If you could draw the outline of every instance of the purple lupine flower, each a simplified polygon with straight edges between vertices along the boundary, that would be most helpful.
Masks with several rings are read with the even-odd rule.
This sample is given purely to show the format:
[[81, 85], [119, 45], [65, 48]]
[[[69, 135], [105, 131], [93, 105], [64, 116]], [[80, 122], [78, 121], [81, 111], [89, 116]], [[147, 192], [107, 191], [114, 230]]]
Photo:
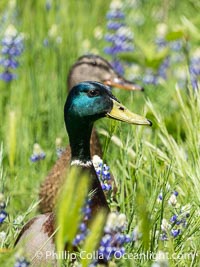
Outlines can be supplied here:
[[10, 25], [5, 32], [3, 39], [1, 41], [1, 47], [2, 45], [1, 52], [0, 65], [2, 66], [3, 70], [3, 71], [0, 75], [0, 79], [5, 81], [6, 82], [10, 82], [14, 79], [16, 78], [16, 74], [13, 73], [13, 69], [16, 69], [19, 65], [19, 63], [17, 57], [19, 57], [23, 51], [24, 50], [23, 41], [23, 35], [18, 33], [14, 27], [15, 26]]
[[179, 193], [176, 191], [174, 191], [173, 194], [177, 197]]
[[4, 72], [0, 74], [0, 79], [6, 81], [4, 82], [9, 82], [16, 78], [16, 75], [12, 73], [8, 70], [5, 70]]
[[79, 226], [79, 230], [72, 243], [73, 243], [74, 246], [77, 246], [81, 244], [85, 239], [89, 231], [86, 224], [91, 217], [91, 210], [90, 206], [91, 204], [91, 200], [88, 199], [83, 207], [81, 211], [83, 215], [83, 220], [80, 224]]
[[[164, 240], [168, 240], [168, 235], [170, 231], [172, 237], [175, 238], [181, 234], [181, 229], [185, 228], [187, 225], [187, 217], [183, 214], [179, 213], [181, 214], [173, 214], [169, 221], [169, 222], [165, 219], [163, 219], [161, 227], [162, 232], [161, 233], [160, 239], [164, 241]], [[178, 227], [180, 228], [177, 228]]]
[[194, 90], [198, 90], [199, 88], [200, 71], [200, 50], [197, 50], [194, 54], [192, 58], [190, 59], [189, 70], [190, 76], [192, 87]]
[[57, 137], [55, 142], [56, 148], [56, 154], [58, 158], [60, 158], [62, 154], [63, 154], [65, 150], [63, 146], [62, 148], [62, 139], [58, 137], [58, 139]]
[[175, 238], [179, 235], [180, 235], [181, 231], [180, 229], [172, 229], [171, 231], [171, 235]]
[[41, 149], [40, 145], [36, 143], [36, 145], [35, 143], [33, 149], [33, 153], [30, 158], [30, 159], [32, 162], [36, 162], [42, 160], [44, 160], [46, 156], [46, 155], [42, 149]]
[[173, 215], [170, 219], [170, 222], [175, 223], [177, 222], [177, 215]]
[[[157, 35], [155, 39], [156, 51], [164, 51], [164, 49], [168, 50], [170, 51], [162, 61], [156, 70], [152, 68], [151, 70], [153, 74], [151, 75], [148, 74], [148, 69], [144, 74], [143, 82], [147, 84], [151, 84], [156, 85], [160, 83], [164, 80], [167, 80], [168, 76], [167, 77], [167, 72], [169, 69], [169, 67], [173, 65], [183, 61], [185, 57], [183, 51], [183, 43], [182, 39], [178, 39], [174, 41], [169, 41], [166, 39], [166, 35], [168, 30], [166, 24], [162, 23], [157, 25]], [[195, 86], [196, 82], [194, 79], [192, 79], [192, 82]]]
[[124, 26], [124, 23], [122, 23], [114, 21], [108, 21], [107, 26], [108, 29], [111, 30], [115, 31], [119, 29], [123, 26]]
[[101, 186], [104, 191], [108, 191], [112, 190], [112, 186], [109, 183], [111, 179], [110, 173], [109, 169], [110, 170], [109, 166], [103, 163], [102, 159], [99, 156], [95, 155], [93, 157], [93, 164], [97, 175], [101, 184]]
[[[124, 244], [128, 243], [133, 241], [130, 235], [125, 234], [122, 232], [126, 229], [127, 225], [126, 216], [123, 214], [119, 214], [111, 212], [108, 216], [107, 222], [104, 229], [104, 234], [101, 240], [99, 249], [98, 250], [99, 258], [105, 262], [107, 262], [113, 258], [114, 257], [119, 259], [120, 258], [124, 255], [125, 251]], [[96, 262], [92, 262], [94, 267], [95, 263], [97, 264], [97, 259]]]
[[14, 267], [26, 267], [30, 265], [30, 261], [29, 263], [24, 257], [17, 257], [16, 261], [14, 265]]
[[160, 240], [164, 241], [168, 240], [167, 233], [165, 232], [163, 232], [160, 237]]
[[149, 70], [147, 70], [143, 78], [143, 82], [146, 84], [150, 84], [157, 85], [158, 83], [158, 76], [154, 74], [154, 73]]
[[[160, 239], [164, 241], [166, 240], [170, 240], [169, 239], [170, 234], [173, 238], [176, 238], [181, 235], [185, 227], [186, 229], [187, 225], [187, 220], [190, 215], [190, 210], [191, 206], [189, 204], [181, 207], [177, 202], [178, 191], [174, 190], [169, 198], [168, 202], [172, 208], [173, 206], [174, 208], [174, 210], [172, 210], [172, 214], [168, 221], [168, 219], [163, 218], [161, 226], [161, 232]], [[179, 211], [178, 212], [177, 207], [180, 207]]]
[[[149, 84], [156, 85], [159, 83], [160, 78], [164, 79], [165, 81], [167, 78], [167, 71], [169, 67], [170, 63], [170, 59], [168, 55], [166, 58], [165, 57], [156, 71], [148, 67], [145, 72], [143, 79], [143, 81], [145, 84]], [[164, 44], [163, 46], [162, 44], [161, 49], [159, 46], [158, 50], [163, 49]]]
[[45, 7], [48, 12], [51, 8], [52, 6], [52, 1], [50, 0], [46, 0]]
[[[98, 258], [106, 262], [107, 262], [115, 256], [115, 258], [121, 258], [125, 251], [124, 245], [130, 242], [134, 242], [130, 235], [122, 233], [126, 230], [127, 226], [126, 216], [123, 214], [119, 214], [111, 212], [108, 216], [106, 224], [104, 229], [104, 233], [101, 239], [100, 244], [98, 251], [98, 257], [94, 260], [90, 266], [96, 266], [98, 262]], [[78, 232], [73, 241], [73, 246], [80, 246], [90, 232], [89, 228], [87, 226], [88, 221], [91, 216], [91, 210], [90, 206], [91, 204], [91, 200], [87, 200], [86, 203], [82, 209], [83, 221], [80, 223]]]
[[157, 49], [160, 50], [161, 50], [167, 46], [167, 44], [166, 40], [162, 37], [157, 37], [155, 40], [155, 44], [157, 45]]
[[125, 19], [125, 15], [123, 11], [122, 10], [121, 5], [116, 5], [111, 2], [110, 9], [107, 14], [107, 20], [108, 18], [107, 26], [108, 32], [105, 36], [105, 40], [110, 43], [110, 46], [104, 48], [104, 52], [111, 57], [111, 63], [116, 72], [117, 72], [122, 75], [124, 74], [124, 68], [122, 65], [118, 56], [119, 53], [124, 52], [130, 52], [134, 50], [134, 47], [132, 43], [133, 41], [133, 35], [129, 28], [126, 26]]
[[178, 52], [182, 49], [183, 45], [182, 40], [178, 39], [180, 40], [177, 40], [169, 42], [169, 47], [174, 51]]
[[112, 67], [117, 71], [115, 72], [121, 73], [119, 74], [124, 74], [124, 68], [122, 64], [119, 60], [115, 60], [111, 62]]
[[1, 192], [0, 194], [0, 224], [2, 224], [8, 215], [9, 214], [5, 211], [6, 205], [5, 198], [3, 194]]
[[125, 17], [124, 13], [120, 10], [118, 9], [114, 10], [111, 10], [107, 13], [106, 17], [108, 20], [119, 19], [124, 19]]
[[6, 218], [8, 214], [7, 213], [5, 210], [1, 210], [0, 213], [0, 224], [2, 224]]
[[158, 70], [157, 75], [165, 80], [167, 79], [167, 70], [168, 68], [170, 63], [169, 58], [170, 57], [166, 57], [163, 61]]
[[50, 46], [49, 45], [49, 39], [47, 38], [46, 37], [43, 41], [43, 45], [46, 47]]

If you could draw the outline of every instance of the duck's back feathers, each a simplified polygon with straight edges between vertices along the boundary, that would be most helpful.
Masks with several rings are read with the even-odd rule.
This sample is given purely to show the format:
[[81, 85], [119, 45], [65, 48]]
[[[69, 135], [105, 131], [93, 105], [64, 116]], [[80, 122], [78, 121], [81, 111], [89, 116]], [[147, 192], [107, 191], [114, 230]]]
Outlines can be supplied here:
[[54, 231], [55, 215], [52, 213], [48, 213], [46, 214], [42, 214], [37, 216], [32, 219], [26, 224], [21, 231], [15, 243], [16, 247], [21, 246], [24, 248], [24, 256], [31, 262], [31, 266], [37, 267], [44, 266], [51, 264], [50, 266], [57, 266], [57, 263], [55, 255], [56, 250], [54, 240]]

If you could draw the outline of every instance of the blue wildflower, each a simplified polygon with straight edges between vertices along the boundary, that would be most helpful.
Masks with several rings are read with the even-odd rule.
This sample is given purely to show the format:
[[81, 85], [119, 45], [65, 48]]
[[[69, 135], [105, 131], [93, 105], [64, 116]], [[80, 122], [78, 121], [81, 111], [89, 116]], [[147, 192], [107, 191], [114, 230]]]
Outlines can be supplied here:
[[15, 26], [10, 25], [7, 29], [3, 38], [1, 41], [1, 47], [2, 45], [1, 53], [0, 64], [3, 68], [3, 72], [0, 75], [0, 79], [6, 81], [4, 82], [9, 82], [16, 78], [16, 74], [13, 73], [13, 69], [16, 69], [19, 65], [18, 59], [16, 58], [20, 56], [24, 49], [23, 42], [23, 38], [22, 34], [19, 34], [14, 27]]
[[200, 50], [197, 50], [194, 54], [192, 58], [190, 59], [189, 70], [190, 76], [192, 87], [195, 90], [199, 89], [200, 70]]
[[170, 222], [175, 223], [177, 222], [177, 215], [173, 215], [170, 219]]
[[160, 237], [160, 240], [164, 241], [168, 240], [168, 237], [166, 232], [163, 232]]
[[[162, 221], [161, 228], [161, 234], [160, 239], [163, 240], [168, 240], [170, 233], [173, 238], [177, 238], [178, 236], [182, 234], [184, 228], [186, 228], [187, 224], [187, 219], [190, 215], [190, 205], [185, 205], [187, 206], [182, 206], [178, 212], [177, 208], [172, 211], [173, 212], [169, 220], [165, 219], [165, 217]], [[178, 191], [174, 190], [170, 197], [168, 203], [169, 201], [170, 206], [174, 207], [178, 207], [180, 206], [177, 202]]]
[[167, 29], [167, 25], [162, 23], [157, 25], [157, 35], [155, 39], [156, 51], [161, 52], [165, 50], [170, 52], [170, 55], [168, 52], [167, 54], [160, 63], [160, 64], [156, 70], [152, 69], [151, 68], [152, 74], [149, 74], [149, 68], [146, 70], [144, 75], [143, 82], [147, 84], [151, 84], [156, 85], [160, 83], [164, 80], [167, 80], [167, 75], [170, 65], [171, 67], [174, 63], [176, 64], [183, 61], [185, 58], [183, 51], [183, 43], [182, 39], [178, 39], [174, 41], [169, 41], [166, 39]]
[[175, 239], [181, 232], [181, 230], [179, 229], [173, 229], [171, 230], [171, 234]]
[[[113, 212], [108, 215], [106, 224], [104, 228], [104, 233], [101, 239], [99, 246], [98, 252], [98, 256], [93, 263], [89, 266], [96, 266], [99, 258], [102, 261], [107, 262], [114, 257], [117, 258], [121, 258], [125, 251], [124, 245], [127, 243], [132, 242], [133, 240], [130, 235], [122, 233], [126, 230], [127, 225], [126, 216], [123, 214], [118, 214]], [[78, 246], [82, 244], [86, 237], [89, 233], [87, 226], [88, 221], [91, 216], [91, 210], [90, 206], [91, 204], [91, 200], [87, 200], [86, 203], [82, 209], [83, 216], [83, 220], [79, 226], [78, 232], [73, 241], [73, 246]]]
[[167, 46], [167, 44], [166, 40], [162, 37], [157, 37], [155, 40], [155, 44], [157, 45], [157, 49], [160, 50], [161, 50]]
[[152, 70], [154, 69], [148, 68], [147, 68], [143, 78], [143, 82], [146, 84], [150, 84], [157, 85], [159, 82], [160, 78], [166, 80], [167, 78], [167, 71], [169, 67], [170, 63], [170, 59], [168, 55], [166, 58], [165, 57], [156, 71]]
[[2, 224], [6, 218], [8, 214], [7, 213], [5, 210], [1, 210], [0, 213], [0, 224]]
[[58, 158], [60, 158], [64, 152], [66, 150], [63, 148], [56, 148], [56, 154]]
[[45, 7], [48, 12], [51, 8], [52, 6], [52, 1], [50, 0], [46, 0]]
[[91, 209], [90, 204], [91, 206], [91, 200], [87, 199], [87, 200], [81, 211], [83, 215], [83, 220], [80, 224], [79, 226], [79, 230], [72, 243], [75, 246], [77, 246], [81, 244], [85, 239], [87, 235], [89, 230], [88, 229], [86, 224], [91, 217]]
[[169, 44], [169, 47], [174, 51], [179, 52], [183, 47], [183, 45], [182, 40], [178, 39], [180, 40], [171, 41]]
[[39, 144], [35, 143], [37, 144], [34, 144], [33, 153], [30, 158], [31, 161], [34, 162], [35, 162], [45, 159], [46, 155], [42, 150]]
[[61, 146], [62, 144], [62, 139], [60, 138], [56, 138], [55, 145], [56, 143], [56, 153], [58, 158], [60, 158], [63, 153], [64, 153], [65, 149]]
[[118, 214], [113, 212], [109, 214], [106, 225], [104, 229], [104, 234], [101, 240], [99, 249], [98, 250], [99, 258], [103, 258], [105, 262], [109, 261], [110, 260], [114, 257], [116, 258], [114, 259], [120, 258], [124, 255], [125, 251], [124, 245], [127, 243], [132, 242], [132, 238], [128, 235], [123, 233], [126, 228], [127, 224], [126, 217], [124, 214]]
[[111, 30], [115, 30], [115, 31], [119, 29], [123, 26], [124, 26], [124, 23], [122, 23], [115, 21], [108, 21], [107, 26], [108, 29]]
[[91, 200], [87, 200], [86, 204], [83, 208], [82, 211], [84, 215], [84, 221], [90, 220], [89, 219], [91, 216], [91, 209], [90, 204], [91, 206]]
[[106, 18], [110, 20], [113, 19], [124, 19], [125, 17], [124, 13], [120, 10], [116, 10], [118, 9], [114, 10], [111, 10], [107, 13]]
[[78, 233], [72, 243], [75, 247], [76, 246], [80, 245], [81, 242], [85, 240], [86, 234], [82, 233], [79, 234]]
[[1, 193], [0, 194], [0, 224], [2, 224], [8, 215], [6, 211], [5, 210], [6, 206], [5, 199], [4, 195]]
[[177, 197], [179, 193], [176, 191], [174, 191], [173, 194]]
[[102, 160], [99, 156], [95, 155], [94, 157], [93, 155], [93, 164], [97, 175], [101, 184], [101, 186], [104, 191], [108, 191], [112, 190], [112, 187], [110, 183], [111, 182], [110, 167], [105, 164], [104, 164]]
[[46, 47], [48, 47], [49, 46], [49, 42], [48, 38], [45, 38], [43, 41], [43, 45]]
[[8, 70], [5, 70], [4, 72], [0, 74], [0, 79], [5, 81], [8, 82], [9, 82], [16, 78], [16, 75], [12, 73]]
[[111, 64], [115, 70], [117, 72], [122, 75], [123, 73], [124, 75], [124, 69], [118, 57], [118, 54], [122, 52], [129, 52], [134, 50], [134, 47], [132, 43], [133, 41], [133, 35], [132, 33], [126, 25], [125, 21], [125, 15], [121, 8], [121, 5], [113, 5], [111, 1], [110, 9], [107, 14], [107, 16], [106, 16], [108, 20], [107, 25], [108, 32], [105, 36], [105, 40], [110, 43], [109, 46], [104, 48], [104, 52], [109, 55], [110, 55], [111, 59]]
[[145, 74], [143, 78], [143, 82], [146, 84], [152, 84], [157, 85], [158, 83], [158, 76], [155, 74], [149, 69], [148, 69]]
[[21, 258], [17, 258], [16, 263], [15, 261], [14, 267], [26, 267], [30, 265], [30, 261], [29, 263], [24, 257], [19, 257]]
[[169, 57], [166, 57], [163, 61], [158, 70], [157, 75], [163, 79], [166, 80], [167, 78], [167, 70], [169, 66], [170, 62]]

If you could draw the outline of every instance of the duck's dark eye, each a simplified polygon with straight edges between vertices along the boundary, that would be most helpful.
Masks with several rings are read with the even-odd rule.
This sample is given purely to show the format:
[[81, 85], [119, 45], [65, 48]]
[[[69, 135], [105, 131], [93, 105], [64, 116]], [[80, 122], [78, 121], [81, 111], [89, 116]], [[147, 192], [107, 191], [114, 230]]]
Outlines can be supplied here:
[[97, 90], [92, 90], [88, 91], [87, 95], [90, 97], [94, 97], [99, 95], [99, 91]]

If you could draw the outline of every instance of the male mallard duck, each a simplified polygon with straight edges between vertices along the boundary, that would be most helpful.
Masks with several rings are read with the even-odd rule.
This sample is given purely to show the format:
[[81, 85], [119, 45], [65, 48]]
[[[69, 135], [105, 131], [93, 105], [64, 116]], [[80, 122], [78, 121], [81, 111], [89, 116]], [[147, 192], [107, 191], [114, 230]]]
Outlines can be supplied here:
[[[112, 67], [106, 60], [99, 56], [95, 55], [86, 55], [79, 58], [77, 62], [73, 65], [69, 73], [68, 78], [68, 86], [69, 92], [72, 87], [80, 82], [89, 80], [92, 81], [98, 81], [110, 86], [113, 86], [129, 90], [143, 90], [143, 88], [131, 82], [124, 79], [123, 77], [116, 73]], [[61, 156], [57, 161], [50, 172], [47, 176], [42, 184], [39, 195], [41, 201], [39, 205], [39, 209], [42, 213], [51, 212], [54, 206], [56, 201], [56, 197], [60, 188], [63, 183], [63, 177], [67, 168], [69, 164], [71, 155], [70, 147], [69, 145]], [[95, 130], [93, 130], [92, 135], [90, 142], [91, 155], [99, 155], [102, 159], [102, 152], [100, 143], [97, 134]]]
[[[71, 152], [71, 165], [77, 165], [83, 172], [86, 168], [90, 173], [91, 184], [90, 188], [94, 193], [91, 200], [91, 204], [92, 214], [95, 214], [101, 207], [109, 212], [109, 208], [99, 181], [93, 166], [90, 153], [90, 139], [94, 122], [99, 119], [105, 117], [122, 121], [133, 124], [144, 125], [151, 125], [151, 122], [145, 118], [131, 112], [118, 101], [112, 94], [107, 86], [97, 82], [82, 82], [75, 86], [70, 92], [67, 99], [64, 110], [64, 115], [66, 127], [69, 137]], [[53, 212], [52, 213], [42, 214], [35, 217], [24, 226], [16, 242], [18, 246], [21, 244], [24, 248], [25, 256], [29, 258], [29, 259], [34, 258], [32, 262], [32, 266], [38, 266], [41, 264], [47, 264], [47, 260], [56, 267], [56, 259], [48, 258], [46, 256], [46, 251], [55, 252], [55, 246], [53, 237], [54, 233], [54, 229], [55, 216]]]

